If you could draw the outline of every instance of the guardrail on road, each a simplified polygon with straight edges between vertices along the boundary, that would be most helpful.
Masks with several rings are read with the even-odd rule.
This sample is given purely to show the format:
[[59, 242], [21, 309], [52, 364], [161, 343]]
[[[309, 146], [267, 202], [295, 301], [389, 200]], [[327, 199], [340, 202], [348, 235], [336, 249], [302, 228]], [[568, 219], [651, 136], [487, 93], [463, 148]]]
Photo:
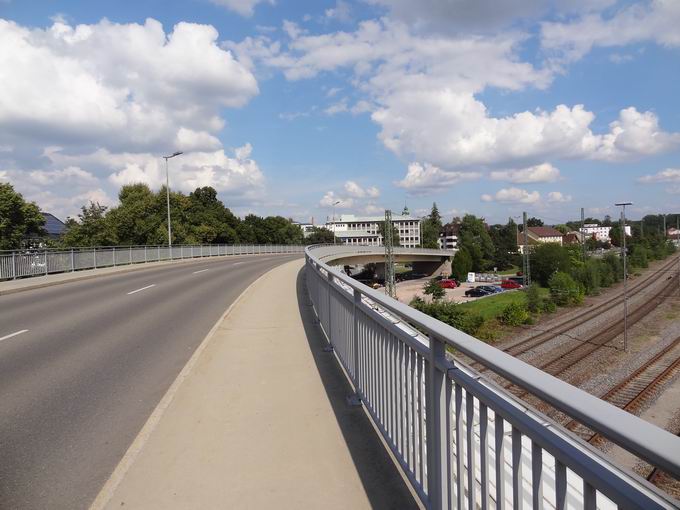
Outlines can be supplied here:
[[0, 252], [0, 280], [4, 280], [58, 273], [142, 263], [205, 257], [242, 255], [302, 253], [305, 246], [295, 245], [181, 245], [170, 248], [166, 246], [132, 246], [76, 248], [65, 250], [53, 249]]
[[306, 266], [305, 276], [310, 297], [321, 326], [362, 402], [424, 505], [429, 508], [580, 508], [676, 508], [677, 503], [641, 478], [620, 467], [597, 450], [447, 354], [450, 349], [461, 352], [581, 422], [639, 458], [676, 476], [680, 476], [680, 439], [663, 430], [547, 374], [515, 358], [356, 281], [322, 261], [318, 253], [329, 255], [329, 249], [317, 250], [311, 246], [305, 250]]

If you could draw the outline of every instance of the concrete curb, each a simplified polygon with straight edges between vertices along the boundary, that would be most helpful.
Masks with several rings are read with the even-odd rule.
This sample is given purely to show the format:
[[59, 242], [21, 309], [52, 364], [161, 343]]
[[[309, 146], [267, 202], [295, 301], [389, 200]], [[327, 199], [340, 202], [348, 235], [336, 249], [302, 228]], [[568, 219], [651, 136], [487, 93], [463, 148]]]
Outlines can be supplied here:
[[104, 509], [113, 496], [117, 488], [134, 462], [163, 416], [165, 412], [172, 402], [181, 385], [191, 373], [193, 368], [203, 352], [211, 341], [219, 327], [237, 305], [244, 299], [254, 286], [270, 272], [274, 267], [261, 275], [252, 282], [248, 286], [236, 299], [221, 316], [201, 342], [153, 411], [108, 479], [89, 508], [93, 510], [100, 510]]
[[295, 254], [270, 254], [251, 254], [205, 257], [190, 258], [166, 261], [143, 263], [139, 263], [123, 266], [102, 268], [98, 270], [94, 269], [65, 273], [56, 273], [51, 275], [22, 279], [22, 281], [36, 280], [53, 276], [69, 275], [73, 277], [58, 280], [46, 281], [37, 281], [29, 285], [13, 288], [3, 289], [3, 285], [17, 280], [11, 280], [0, 283], [0, 296], [12, 294], [25, 291], [53, 286], [62, 284], [89, 280], [95, 278], [127, 273], [145, 269], [156, 268], [184, 263], [199, 262], [218, 261], [230, 259], [239, 259], [247, 257], [290, 255]]

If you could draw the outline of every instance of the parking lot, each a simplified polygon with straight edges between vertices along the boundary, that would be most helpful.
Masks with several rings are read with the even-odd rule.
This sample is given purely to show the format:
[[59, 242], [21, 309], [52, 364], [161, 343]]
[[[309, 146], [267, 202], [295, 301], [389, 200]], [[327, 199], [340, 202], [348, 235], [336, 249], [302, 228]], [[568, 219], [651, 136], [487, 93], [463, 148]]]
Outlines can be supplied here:
[[[430, 296], [426, 296], [423, 291], [423, 287], [429, 282], [430, 278], [421, 278], [423, 279], [412, 280], [396, 283], [397, 295], [398, 300], [402, 302], [409, 303], [414, 297], [419, 296], [427, 301], [430, 301]], [[500, 285], [500, 280], [493, 282], [477, 282], [473, 283], [461, 282], [461, 286], [454, 289], [445, 289], [445, 300], [460, 303], [477, 300], [481, 298], [467, 297], [464, 295], [465, 291], [477, 286], [488, 285]]]

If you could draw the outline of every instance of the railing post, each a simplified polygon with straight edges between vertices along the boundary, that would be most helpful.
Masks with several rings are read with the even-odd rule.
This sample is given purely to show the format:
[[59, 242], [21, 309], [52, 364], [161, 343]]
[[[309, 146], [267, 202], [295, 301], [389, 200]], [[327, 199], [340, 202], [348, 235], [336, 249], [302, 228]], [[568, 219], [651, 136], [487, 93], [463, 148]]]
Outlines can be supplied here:
[[14, 252], [12, 252], [12, 271], [13, 279], [16, 279], [17, 274], [16, 259], [16, 253]]
[[157, 261], [160, 261], [160, 245], [158, 245], [157, 248]]
[[75, 268], [74, 259], [74, 252], [73, 248], [71, 248], [70, 253], [70, 260], [71, 272], [74, 272]]
[[144, 262], [146, 263], [148, 262], [147, 255], [147, 247], [145, 244], [144, 249]]
[[363, 390], [359, 372], [359, 325], [358, 316], [362, 297], [361, 293], [358, 289], [354, 289], [353, 296], [353, 353], [354, 379], [355, 391], [359, 400], [363, 397]]
[[97, 269], [96, 258], [96, 247], [94, 247], [93, 250], [93, 265], [94, 269]]
[[116, 265], [116, 250], [115, 245], [112, 249], [113, 266], [115, 267]]
[[439, 510], [448, 507], [448, 470], [444, 467], [449, 457], [445, 450], [447, 443], [447, 421], [448, 407], [446, 386], [447, 382], [447, 374], [438, 370], [437, 365], [437, 360], [445, 360], [445, 344], [435, 336], [431, 334], [429, 353], [427, 360], [426, 391], [426, 419], [427, 437], [426, 441], [427, 457], [428, 494], [430, 501], [430, 509]]
[[133, 262], [132, 255], [132, 246], [130, 246], [129, 249], [129, 263], [131, 266]]
[[332, 324], [331, 313], [331, 292], [333, 280], [333, 275], [329, 271], [327, 274], [327, 297], [328, 295], [327, 304], [327, 323], [328, 329], [327, 334], [330, 345], [324, 350], [330, 351], [334, 350], [333, 349]]

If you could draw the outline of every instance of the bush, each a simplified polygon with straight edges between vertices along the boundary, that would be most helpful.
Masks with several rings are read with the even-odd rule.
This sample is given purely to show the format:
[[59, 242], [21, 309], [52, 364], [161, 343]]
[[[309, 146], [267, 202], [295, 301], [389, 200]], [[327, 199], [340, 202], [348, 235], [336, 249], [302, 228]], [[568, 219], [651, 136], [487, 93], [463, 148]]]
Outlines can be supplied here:
[[547, 286], [548, 281], [553, 274], [558, 271], [564, 272], [568, 272], [571, 266], [571, 260], [569, 250], [557, 243], [541, 243], [533, 247], [530, 255], [531, 263], [531, 272], [532, 280], [539, 282], [542, 286]]
[[500, 321], [504, 324], [511, 326], [518, 326], [525, 323], [530, 317], [527, 307], [518, 303], [511, 303], [505, 307], [500, 317]]
[[526, 294], [527, 308], [530, 312], [534, 313], [538, 313], [541, 309], [542, 300], [539, 287], [537, 284], [532, 284], [527, 288], [525, 292]]
[[609, 267], [611, 271], [610, 273], [613, 279], [612, 282], [613, 283], [619, 282], [622, 278], [622, 273], [623, 269], [622, 266], [622, 262], [619, 256], [615, 254], [610, 253], [604, 256], [602, 260]]
[[572, 278], [569, 274], [562, 272], [556, 272], [550, 279], [548, 283], [552, 300], [558, 305], [562, 306], [572, 304], [579, 304], [583, 299], [584, 291], [583, 287]]
[[431, 295], [434, 300], [438, 300], [445, 296], [445, 290], [440, 286], [438, 280], [433, 279], [426, 283], [423, 288], [423, 292], [427, 295]]
[[551, 300], [545, 300], [542, 307], [544, 312], [547, 313], [553, 313], [557, 310], [557, 305]]
[[594, 259], [588, 259], [585, 263], [581, 265], [573, 271], [573, 276], [583, 287], [588, 295], [596, 294], [599, 290], [601, 285], [601, 271], [600, 266], [603, 266], [603, 263]]
[[466, 281], [468, 273], [472, 268], [472, 259], [468, 251], [465, 247], [461, 247], [454, 256], [452, 260], [452, 276], [460, 282]]
[[410, 306], [428, 315], [449, 325], [466, 333], [474, 336], [485, 321], [479, 314], [469, 312], [460, 308], [458, 304], [450, 302], [437, 302], [427, 303], [418, 298], [411, 301]]

